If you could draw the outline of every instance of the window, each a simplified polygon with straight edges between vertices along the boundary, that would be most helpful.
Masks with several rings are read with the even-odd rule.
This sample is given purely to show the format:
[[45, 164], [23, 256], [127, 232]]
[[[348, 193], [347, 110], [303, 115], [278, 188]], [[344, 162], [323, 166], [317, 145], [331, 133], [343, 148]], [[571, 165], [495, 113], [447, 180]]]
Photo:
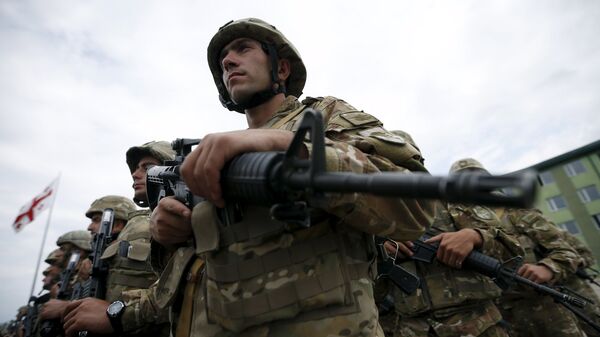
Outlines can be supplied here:
[[556, 182], [555, 181], [552, 174], [548, 171], [543, 171], [545, 172], [541, 172], [538, 177], [541, 185], [543, 186], [552, 183]]
[[583, 203], [587, 203], [595, 200], [600, 199], [600, 193], [594, 184], [589, 186], [576, 190], [579, 197]]
[[566, 202], [562, 196], [559, 195], [557, 196], [546, 199], [549, 206], [549, 209], [554, 212], [567, 207]]
[[574, 220], [572, 220], [559, 224], [558, 226], [563, 229], [567, 231], [572, 234], [580, 234], [581, 232], [577, 224]]
[[576, 160], [564, 166], [564, 169], [567, 175], [567, 176], [572, 177], [582, 173], [586, 172], [586, 170], [581, 160]]
[[596, 214], [595, 213], [592, 217], [594, 223], [597, 229], [600, 230], [600, 213]]

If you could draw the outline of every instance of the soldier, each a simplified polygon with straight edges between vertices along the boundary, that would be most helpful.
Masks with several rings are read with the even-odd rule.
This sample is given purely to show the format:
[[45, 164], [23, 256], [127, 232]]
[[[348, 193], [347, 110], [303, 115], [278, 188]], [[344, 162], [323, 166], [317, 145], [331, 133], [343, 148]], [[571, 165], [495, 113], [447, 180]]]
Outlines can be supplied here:
[[[431, 228], [427, 230], [429, 238], [424, 242], [432, 244], [438, 243], [437, 259], [430, 263], [412, 260], [414, 244], [410, 241], [393, 243], [388, 240], [384, 246], [388, 252], [402, 260], [397, 263], [420, 278], [420, 286], [413, 294], [406, 294], [389, 282], [383, 284], [388, 287], [394, 306], [392, 312], [379, 318], [387, 336], [449, 336], [509, 336], [503, 325], [501, 314], [493, 301], [501, 296], [501, 291], [491, 279], [472, 271], [460, 269], [464, 260], [474, 249], [480, 250], [485, 254], [503, 260], [522, 251], [517, 241], [500, 229], [500, 220], [491, 209], [483, 206], [471, 206], [438, 202], [436, 206], [436, 216]], [[412, 139], [407, 133], [401, 133], [406, 140]]]
[[[568, 275], [566, 280], [562, 284], [562, 285], [587, 299], [591, 300], [594, 303], [588, 303], [583, 309], [584, 313], [595, 323], [600, 325], [600, 298], [592, 286], [587, 278], [592, 277], [587, 274], [585, 270], [595, 265], [596, 263], [593, 254], [587, 246], [574, 235], [566, 231], [562, 230], [561, 232], [565, 241], [569, 243], [577, 252], [581, 258], [581, 262], [575, 274]], [[592, 328], [588, 324], [582, 323], [580, 325], [589, 336], [600, 336], [600, 333]]]
[[[177, 336], [215, 335], [308, 336], [343, 335], [382, 336], [372, 290], [374, 251], [373, 234], [385, 234], [399, 240], [411, 240], [419, 237], [431, 219], [431, 205], [427, 202], [378, 197], [364, 194], [331, 195], [318, 206], [309, 204], [311, 225], [308, 229], [290, 221], [271, 219], [268, 207], [225, 203], [218, 178], [224, 164], [239, 154], [256, 151], [282, 151], [288, 148], [305, 110], [312, 107], [323, 114], [325, 125], [327, 170], [363, 173], [386, 171], [425, 171], [419, 151], [383, 128], [379, 120], [334, 97], [309, 98], [299, 101], [306, 78], [306, 69], [296, 49], [275, 27], [259, 19], [249, 18], [230, 22], [220, 28], [208, 46], [208, 62], [222, 102], [229, 109], [245, 114], [250, 129], [206, 135], [181, 166], [183, 179], [194, 194], [207, 199], [196, 206], [192, 212], [174, 198], [162, 198], [152, 217], [153, 239], [166, 246], [186, 244], [191, 237], [194, 244], [178, 250], [165, 270], [159, 284], [163, 305], [173, 304]], [[302, 155], [306, 158], [311, 150], [311, 143], [305, 143]], [[175, 291], [183, 274], [189, 281]], [[200, 277], [204, 259], [206, 277]], [[224, 213], [232, 216], [224, 220]]]
[[[503, 208], [495, 210], [502, 223], [502, 227], [504, 231], [516, 237], [525, 251], [524, 264], [516, 271], [519, 275], [540, 284], [545, 283], [552, 284], [563, 281], [569, 274], [574, 273], [580, 260], [575, 251], [562, 237], [560, 231], [536, 209], [507, 209]], [[511, 335], [520, 336], [585, 336], [575, 316], [561, 305], [554, 302], [552, 298], [541, 295], [529, 288], [519, 286], [504, 292], [502, 296], [497, 302], [503, 316], [511, 325]], [[473, 171], [477, 172], [488, 173], [481, 163], [471, 157], [456, 161], [451, 168], [457, 172]]]
[[[129, 220], [114, 242], [104, 252], [102, 259], [106, 259], [111, 263], [107, 280], [107, 292], [105, 300], [95, 299], [86, 299], [74, 302], [67, 308], [64, 327], [68, 335], [74, 335], [78, 331], [85, 330], [95, 333], [112, 333], [143, 336], [168, 336], [169, 332], [168, 312], [157, 310], [154, 300], [154, 289], [152, 285], [157, 278], [150, 264], [150, 254], [149, 209], [144, 209], [129, 213]], [[152, 141], [129, 149], [126, 154], [126, 161], [132, 175], [134, 194], [133, 200], [140, 206], [147, 207], [148, 203], [146, 192], [146, 172], [150, 166], [162, 164], [166, 160], [174, 159], [175, 154], [169, 143]], [[90, 209], [88, 217], [99, 214]], [[127, 199], [127, 204], [132, 203]]]
[[[77, 270], [81, 267], [82, 260], [87, 257], [91, 249], [91, 236], [89, 232], [82, 230], [73, 230], [62, 235], [58, 238], [56, 243], [59, 247], [60, 252], [53, 251], [46, 260], [54, 261], [54, 264], [62, 270], [66, 267], [73, 251], [77, 251], [81, 254]], [[40, 306], [38, 319], [34, 326], [34, 331], [33, 335], [39, 335], [40, 322], [46, 320], [59, 319], [61, 316], [66, 304], [65, 300], [60, 300], [56, 299], [60, 285], [61, 283], [57, 282], [52, 285], [47, 301]], [[70, 283], [69, 288], [71, 290], [75, 277], [70, 280], [63, 280], [61, 281]]]

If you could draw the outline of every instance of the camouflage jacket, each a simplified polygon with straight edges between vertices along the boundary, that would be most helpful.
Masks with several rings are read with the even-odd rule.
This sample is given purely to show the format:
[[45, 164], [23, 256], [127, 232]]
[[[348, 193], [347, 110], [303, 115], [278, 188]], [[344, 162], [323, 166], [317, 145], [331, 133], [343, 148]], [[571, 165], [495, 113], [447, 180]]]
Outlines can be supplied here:
[[[195, 207], [192, 216], [195, 244], [192, 253], [205, 259], [206, 263], [202, 284], [195, 296], [191, 326], [191, 335], [240, 335], [253, 334], [267, 336], [280, 334], [295, 335], [357, 334], [374, 335], [380, 328], [377, 321], [377, 312], [373, 299], [372, 287], [374, 252], [372, 234], [391, 236], [399, 240], [412, 240], [420, 236], [432, 219], [432, 203], [394, 198], [384, 198], [361, 194], [329, 195], [325, 203], [315, 207], [316, 216], [310, 228], [305, 228], [271, 219], [268, 208], [237, 205], [243, 218], [230, 225], [223, 224], [210, 203], [201, 203]], [[399, 137], [387, 132], [375, 117], [358, 110], [341, 100], [331, 97], [304, 100], [302, 104], [294, 97], [288, 96], [278, 111], [263, 127], [295, 131], [305, 108], [311, 107], [321, 111], [324, 117], [326, 141], [326, 167], [328, 171], [347, 171], [359, 173], [373, 173], [383, 171], [425, 171], [419, 151]], [[170, 275], [180, 274], [183, 278], [185, 267], [194, 257], [180, 249], [171, 259], [181, 261], [166, 267], [164, 276], [172, 281], [159, 282], [159, 302], [168, 305], [177, 295], [178, 279], [174, 277], [166, 277], [167, 270], [175, 269]], [[310, 153], [312, 144], [305, 143]]]
[[[396, 312], [401, 316], [408, 317], [433, 315], [438, 318], [446, 317], [464, 311], [472, 311], [474, 303], [479, 303], [484, 300], [491, 300], [500, 296], [501, 291], [490, 278], [472, 271], [453, 268], [435, 260], [430, 264], [409, 259], [401, 263], [403, 267], [419, 276], [421, 280], [421, 286], [415, 293], [408, 295], [393, 287], [391, 292], [394, 296]], [[481, 249], [482, 253], [502, 260], [508, 256], [521, 253], [522, 251], [516, 239], [506, 234], [500, 227], [500, 221], [492, 209], [482, 206], [467, 206], [459, 204], [446, 204], [438, 203], [435, 219], [431, 229], [433, 234], [441, 232], [453, 232], [468, 228], [473, 229], [479, 233], [483, 241]], [[486, 328], [497, 322], [487, 322]]]
[[[543, 216], [539, 210], [535, 209], [500, 209], [496, 210], [502, 221], [502, 228], [508, 233], [516, 236], [525, 252], [523, 263], [529, 263], [543, 265], [550, 269], [554, 274], [552, 282], [562, 282], [571, 274], [575, 272], [581, 260], [574, 248], [565, 241], [559, 229]], [[511, 296], [529, 296], [535, 293], [532, 291], [524, 291], [522, 287], [518, 287], [514, 290], [510, 290], [506, 293]]]

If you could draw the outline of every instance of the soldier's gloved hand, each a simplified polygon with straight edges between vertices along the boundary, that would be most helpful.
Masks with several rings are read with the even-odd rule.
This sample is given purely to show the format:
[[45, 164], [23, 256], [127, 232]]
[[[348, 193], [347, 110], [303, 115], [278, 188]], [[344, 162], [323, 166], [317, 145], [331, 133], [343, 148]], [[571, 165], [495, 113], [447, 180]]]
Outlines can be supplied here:
[[51, 299], [42, 305], [39, 315], [42, 320], [61, 319], [67, 306], [69, 303], [69, 301], [60, 300], [56, 299]]
[[109, 334], [115, 332], [106, 313], [109, 303], [103, 300], [94, 298], [86, 298], [80, 300], [72, 301], [67, 307], [65, 313], [63, 328], [67, 337], [74, 336], [78, 336], [78, 332], [83, 331], [87, 331], [94, 334]]
[[173, 197], [166, 197], [161, 199], [151, 215], [150, 222], [150, 231], [153, 239], [165, 247], [171, 247], [187, 241], [192, 236], [191, 217], [191, 212], [186, 205], [177, 200]]
[[250, 129], [246, 130], [218, 133], [206, 135], [201, 142], [186, 158], [180, 168], [180, 172], [186, 184], [192, 193], [206, 199], [219, 207], [224, 207], [220, 182], [220, 174], [225, 164], [239, 154], [250, 152], [283, 151], [287, 149], [294, 135], [291, 131], [268, 129]]
[[395, 244], [388, 240], [384, 243], [384, 247], [389, 255], [393, 258], [405, 259], [413, 255], [412, 249], [414, 245], [411, 241], [405, 241], [404, 243], [400, 242], [396, 242]]
[[469, 228], [465, 228], [455, 232], [448, 232], [439, 234], [426, 240], [425, 243], [430, 243], [439, 242], [436, 258], [443, 263], [451, 267], [458, 268], [460, 269], [465, 258], [470, 254], [473, 249], [481, 247], [483, 240], [479, 232]]
[[543, 265], [537, 265], [526, 263], [521, 266], [517, 272], [519, 275], [539, 284], [543, 283], [547, 283], [551, 281], [554, 277], [554, 273], [547, 267]]

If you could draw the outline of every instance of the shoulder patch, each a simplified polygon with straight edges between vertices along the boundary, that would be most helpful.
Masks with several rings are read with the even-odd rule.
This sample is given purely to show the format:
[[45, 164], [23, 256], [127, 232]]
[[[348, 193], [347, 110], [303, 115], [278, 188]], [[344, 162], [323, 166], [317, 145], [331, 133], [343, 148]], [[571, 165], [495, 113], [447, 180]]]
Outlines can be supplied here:
[[472, 208], [475, 215], [482, 219], [486, 220], [490, 220], [494, 219], [494, 217], [491, 211], [488, 209], [484, 207], [480, 206], [475, 206]]

